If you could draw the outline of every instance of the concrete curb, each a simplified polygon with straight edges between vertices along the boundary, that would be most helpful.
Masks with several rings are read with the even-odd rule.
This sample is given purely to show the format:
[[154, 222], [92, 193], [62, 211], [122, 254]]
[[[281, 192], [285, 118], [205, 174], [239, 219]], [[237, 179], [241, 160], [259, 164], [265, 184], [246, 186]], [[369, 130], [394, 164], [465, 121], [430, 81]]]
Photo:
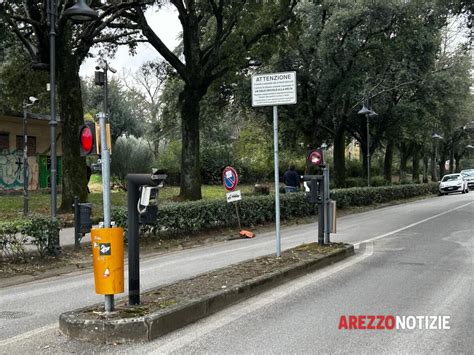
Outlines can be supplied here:
[[59, 328], [62, 333], [71, 338], [97, 343], [107, 343], [140, 342], [149, 341], [215, 313], [231, 305], [256, 295], [286, 282], [342, 260], [354, 254], [354, 246], [345, 244], [345, 249], [339, 250], [309, 262], [303, 262], [241, 283], [229, 289], [221, 290], [194, 300], [164, 309], [148, 315], [142, 316], [118, 319], [84, 319], [83, 313], [91, 310], [93, 306], [61, 314], [59, 318]]

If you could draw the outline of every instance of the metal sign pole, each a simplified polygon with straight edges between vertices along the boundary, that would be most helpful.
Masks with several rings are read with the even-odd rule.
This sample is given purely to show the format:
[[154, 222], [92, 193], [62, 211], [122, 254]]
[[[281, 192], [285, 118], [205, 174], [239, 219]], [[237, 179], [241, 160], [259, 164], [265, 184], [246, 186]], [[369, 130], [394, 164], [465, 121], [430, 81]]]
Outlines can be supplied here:
[[[101, 163], [102, 171], [102, 179], [103, 201], [104, 228], [110, 228], [111, 224], [110, 207], [110, 157], [107, 145], [106, 138], [106, 114], [100, 111], [98, 114], [100, 130]], [[105, 311], [110, 312], [114, 310], [114, 295], [113, 294], [109, 295], [105, 295]]]
[[324, 182], [324, 202], [323, 200], [324, 206], [324, 244], [327, 245], [330, 243], [330, 227], [329, 216], [330, 218], [329, 209], [330, 206], [329, 201], [330, 200], [329, 193], [329, 169], [327, 165], [326, 165], [323, 170]]
[[242, 230], [240, 218], [239, 214], [239, 210], [238, 206], [239, 202], [237, 201], [233, 204], [235, 205], [236, 213], [238, 224], [239, 231], [241, 231]]
[[279, 257], [281, 256], [281, 248], [280, 225], [280, 203], [279, 180], [279, 165], [278, 142], [278, 106], [274, 105], [273, 108], [273, 119], [274, 141], [274, 163], [275, 187], [275, 211], [276, 233], [276, 256]]

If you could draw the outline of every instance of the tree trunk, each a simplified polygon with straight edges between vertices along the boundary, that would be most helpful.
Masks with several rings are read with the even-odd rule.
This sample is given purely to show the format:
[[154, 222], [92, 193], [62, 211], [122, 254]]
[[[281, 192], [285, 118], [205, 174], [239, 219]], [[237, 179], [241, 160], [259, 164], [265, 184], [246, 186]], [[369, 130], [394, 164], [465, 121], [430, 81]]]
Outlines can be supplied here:
[[450, 151], [449, 158], [450, 156], [449, 163], [449, 173], [454, 173], [454, 147], [452, 147]]
[[440, 179], [446, 174], [445, 163], [446, 159], [446, 155], [443, 153], [441, 153], [440, 158], [438, 164], [439, 162], [439, 179]]
[[428, 183], [428, 176], [429, 166], [428, 168], [429, 162], [429, 158], [425, 151], [425, 153], [423, 157], [423, 183]]
[[438, 181], [437, 172], [437, 164], [436, 159], [437, 161], [436, 151], [436, 147], [433, 147], [433, 149], [431, 155], [431, 180], [432, 182], [436, 182]]
[[334, 139], [334, 157], [333, 155], [334, 163], [334, 173], [335, 185], [338, 187], [345, 187], [345, 174], [346, 176], [345, 169], [345, 128], [343, 124], [341, 124], [336, 128], [336, 133]]
[[412, 181], [415, 183], [420, 183], [420, 152], [419, 147], [415, 146], [415, 148], [413, 152], [413, 157], [412, 176]]
[[394, 144], [391, 140], [387, 142], [387, 145], [384, 160], [384, 179], [390, 183], [392, 182], [392, 174], [393, 156], [393, 152]]
[[400, 161], [399, 176], [399, 180], [402, 181], [406, 176], [407, 165], [408, 155], [408, 148], [406, 144], [404, 143], [403, 142], [400, 146]]
[[200, 154], [199, 119], [199, 113], [200, 101], [204, 95], [205, 91], [194, 88], [186, 84], [181, 96], [182, 142], [181, 172], [180, 185], [180, 198], [187, 200], [198, 200], [202, 198], [201, 189]]
[[76, 65], [76, 59], [62, 52], [58, 52], [57, 56], [58, 82], [57, 80], [59, 111], [62, 128], [62, 147], [63, 151], [62, 160], [62, 195], [61, 204], [59, 208], [60, 212], [72, 212], [73, 206], [74, 196], [78, 196], [81, 202], [87, 201], [86, 163], [84, 158], [80, 156], [79, 126], [84, 123], [79, 71]]
[[461, 162], [462, 156], [458, 154], [456, 154], [454, 155], [455, 167], [455, 172], [460, 172], [461, 170]]

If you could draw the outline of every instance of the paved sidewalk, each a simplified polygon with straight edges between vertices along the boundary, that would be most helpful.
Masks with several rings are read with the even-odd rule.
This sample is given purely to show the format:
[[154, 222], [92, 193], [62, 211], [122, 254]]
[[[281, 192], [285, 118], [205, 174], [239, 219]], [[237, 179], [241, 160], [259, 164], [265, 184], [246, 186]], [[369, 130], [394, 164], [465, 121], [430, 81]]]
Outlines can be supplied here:
[[[67, 227], [69, 228], [64, 228], [60, 230], [60, 246], [63, 247], [70, 246], [74, 246], [75, 243], [74, 238], [74, 228], [72, 227]], [[28, 251], [35, 251], [37, 247], [33, 244], [29, 243], [25, 245], [25, 249]], [[87, 233], [81, 240], [81, 244], [90, 242], [90, 233]]]
[[[74, 229], [73, 227], [69, 227], [67, 228], [61, 229], [60, 234], [60, 247], [74, 245], [75, 240], [74, 239]], [[90, 233], [88, 233], [81, 239], [81, 243], [90, 242]]]

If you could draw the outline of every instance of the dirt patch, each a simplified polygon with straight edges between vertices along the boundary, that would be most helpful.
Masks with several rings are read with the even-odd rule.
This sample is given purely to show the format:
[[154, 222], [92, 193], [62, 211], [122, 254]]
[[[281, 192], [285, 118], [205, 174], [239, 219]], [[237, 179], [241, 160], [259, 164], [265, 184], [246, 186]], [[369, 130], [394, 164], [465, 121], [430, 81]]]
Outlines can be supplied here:
[[28, 256], [26, 261], [19, 263], [12, 263], [7, 260], [0, 259], [0, 284], [3, 280], [18, 276], [31, 276], [34, 278], [40, 278], [43, 276], [52, 276], [49, 272], [54, 271], [54, 274], [61, 274], [66, 272], [70, 272], [86, 268], [91, 265], [91, 250], [90, 246], [83, 246], [81, 249], [77, 250], [70, 248], [64, 248], [61, 254], [57, 256], [46, 256], [42, 259], [35, 254], [31, 254]]
[[328, 246], [322, 246], [311, 242], [283, 252], [280, 258], [273, 256], [265, 256], [232, 265], [196, 276], [192, 278], [165, 285], [141, 294], [139, 306], [129, 306], [126, 299], [117, 300], [114, 313], [108, 314], [103, 313], [104, 309], [101, 305], [83, 312], [82, 317], [92, 320], [107, 319], [118, 319], [143, 316], [172, 306], [182, 304], [219, 291], [231, 288], [246, 281], [284, 270], [289, 267], [321, 258], [330, 253], [345, 249], [345, 245], [341, 243], [335, 243]]

